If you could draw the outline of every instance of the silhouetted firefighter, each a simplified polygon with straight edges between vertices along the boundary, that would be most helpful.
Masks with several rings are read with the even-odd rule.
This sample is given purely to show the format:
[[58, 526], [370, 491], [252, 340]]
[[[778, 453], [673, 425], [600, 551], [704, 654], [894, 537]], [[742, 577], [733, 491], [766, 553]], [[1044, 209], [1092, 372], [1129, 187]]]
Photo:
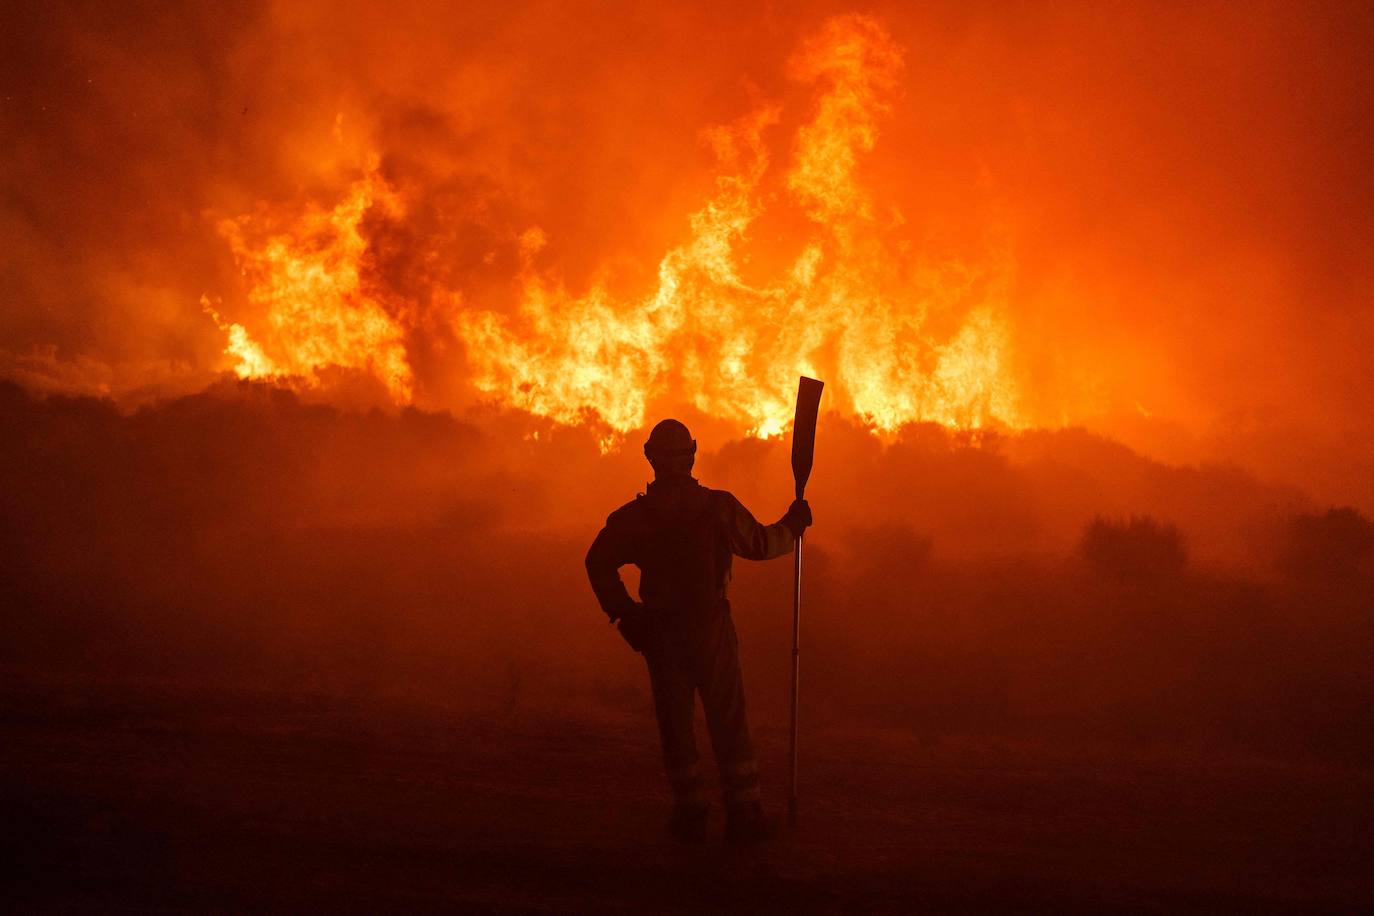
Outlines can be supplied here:
[[[703, 487], [691, 474], [697, 445], [684, 423], [669, 419], [656, 425], [643, 449], [656, 475], [646, 492], [611, 514], [586, 555], [587, 573], [601, 606], [632, 648], [646, 656], [665, 762], [674, 797], [669, 831], [684, 842], [704, 840], [708, 812], [693, 729], [695, 695], [700, 692], [720, 776], [727, 814], [726, 837], [734, 843], [764, 839], [772, 832], [762, 813], [756, 762], [748, 728], [736, 635], [727, 598], [733, 555], [760, 561], [786, 555], [813, 518], [805, 500], [796, 500], [778, 523], [762, 526], [730, 492]], [[631, 598], [620, 577], [619, 567], [632, 564], [641, 569], [640, 603]]]

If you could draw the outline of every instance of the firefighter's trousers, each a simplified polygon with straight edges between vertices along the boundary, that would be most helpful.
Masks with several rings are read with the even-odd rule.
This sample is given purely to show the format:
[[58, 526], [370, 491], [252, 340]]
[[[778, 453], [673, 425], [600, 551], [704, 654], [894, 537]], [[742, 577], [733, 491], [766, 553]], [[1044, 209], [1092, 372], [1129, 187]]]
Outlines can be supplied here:
[[727, 603], [722, 604], [689, 627], [670, 627], [661, 643], [646, 653], [666, 769], [677, 805], [703, 804], [705, 800], [694, 731], [695, 695], [700, 694], [726, 805], [759, 800], [758, 774], [747, 721], [737, 638]]

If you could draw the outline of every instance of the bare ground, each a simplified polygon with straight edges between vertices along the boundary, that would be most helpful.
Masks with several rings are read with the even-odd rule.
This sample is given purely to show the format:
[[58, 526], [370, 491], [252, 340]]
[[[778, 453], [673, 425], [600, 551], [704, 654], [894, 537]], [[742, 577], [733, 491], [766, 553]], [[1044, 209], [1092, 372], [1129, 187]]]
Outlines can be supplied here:
[[[905, 731], [847, 728], [805, 734], [803, 821], [800, 831], [760, 850], [680, 849], [663, 837], [664, 801], [651, 718], [641, 706], [545, 704], [537, 710], [485, 708], [197, 685], [40, 679], [7, 670], [0, 698], [0, 800], [8, 876], [0, 900], [8, 912], [230, 911], [717, 912], [1347, 912], [1374, 907], [1374, 772], [1349, 766], [1189, 753], [967, 739], [923, 740]], [[760, 733], [766, 792], [781, 808], [784, 735], [765, 728]]]

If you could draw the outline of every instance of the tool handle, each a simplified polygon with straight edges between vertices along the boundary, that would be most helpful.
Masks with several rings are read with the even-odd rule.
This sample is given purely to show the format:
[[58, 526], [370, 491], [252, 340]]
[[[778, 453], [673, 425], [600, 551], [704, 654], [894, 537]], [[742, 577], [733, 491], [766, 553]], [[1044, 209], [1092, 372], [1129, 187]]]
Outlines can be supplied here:
[[794, 548], [794, 591], [793, 614], [791, 670], [789, 749], [788, 805], [788, 823], [790, 828], [795, 828], [797, 823], [798, 793], [798, 713], [799, 685], [801, 584], [803, 536], [798, 536]]

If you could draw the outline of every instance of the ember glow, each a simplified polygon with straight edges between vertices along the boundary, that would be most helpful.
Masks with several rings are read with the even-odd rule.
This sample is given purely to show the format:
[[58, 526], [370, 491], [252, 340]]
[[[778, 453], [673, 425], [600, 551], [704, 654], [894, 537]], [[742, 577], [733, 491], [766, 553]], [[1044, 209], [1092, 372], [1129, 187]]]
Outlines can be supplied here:
[[[497, 400], [564, 423], [600, 422], [619, 434], [646, 424], [648, 404], [667, 397], [764, 437], [782, 434], [792, 412], [789, 397], [798, 373], [831, 378], [842, 408], [883, 432], [917, 420], [959, 427], [1022, 423], [1016, 387], [1008, 365], [1008, 335], [997, 268], [981, 271], [928, 258], [903, 232], [903, 217], [862, 181], [859, 164], [877, 142], [903, 62], [903, 52], [874, 18], [851, 15], [831, 19], [791, 57], [787, 74], [808, 89], [806, 118], [793, 131], [788, 162], [771, 162], [765, 135], [779, 130], [780, 108], [768, 102], [730, 124], [704, 129], [716, 162], [715, 193], [686, 218], [687, 237], [660, 259], [655, 287], [641, 295], [619, 296], [601, 279], [580, 293], [539, 272], [532, 260], [550, 240], [539, 226], [520, 235], [519, 305], [510, 315], [465, 302], [453, 290], [431, 289], [432, 298], [453, 304], [450, 320], [467, 351], [474, 387]], [[219, 223], [249, 286], [247, 299], [265, 315], [261, 337], [206, 307], [228, 336], [227, 351], [240, 378], [297, 377], [316, 384], [320, 370], [340, 367], [374, 374], [398, 404], [412, 400], [415, 382], [403, 348], [413, 304], [385, 301], [364, 287], [365, 220], [400, 218], [405, 203], [373, 167], [330, 212], [309, 205], [291, 221], [288, 208], [263, 204], [260, 212]], [[771, 208], [793, 210], [792, 256], [755, 278], [746, 277], [753, 226]]]

